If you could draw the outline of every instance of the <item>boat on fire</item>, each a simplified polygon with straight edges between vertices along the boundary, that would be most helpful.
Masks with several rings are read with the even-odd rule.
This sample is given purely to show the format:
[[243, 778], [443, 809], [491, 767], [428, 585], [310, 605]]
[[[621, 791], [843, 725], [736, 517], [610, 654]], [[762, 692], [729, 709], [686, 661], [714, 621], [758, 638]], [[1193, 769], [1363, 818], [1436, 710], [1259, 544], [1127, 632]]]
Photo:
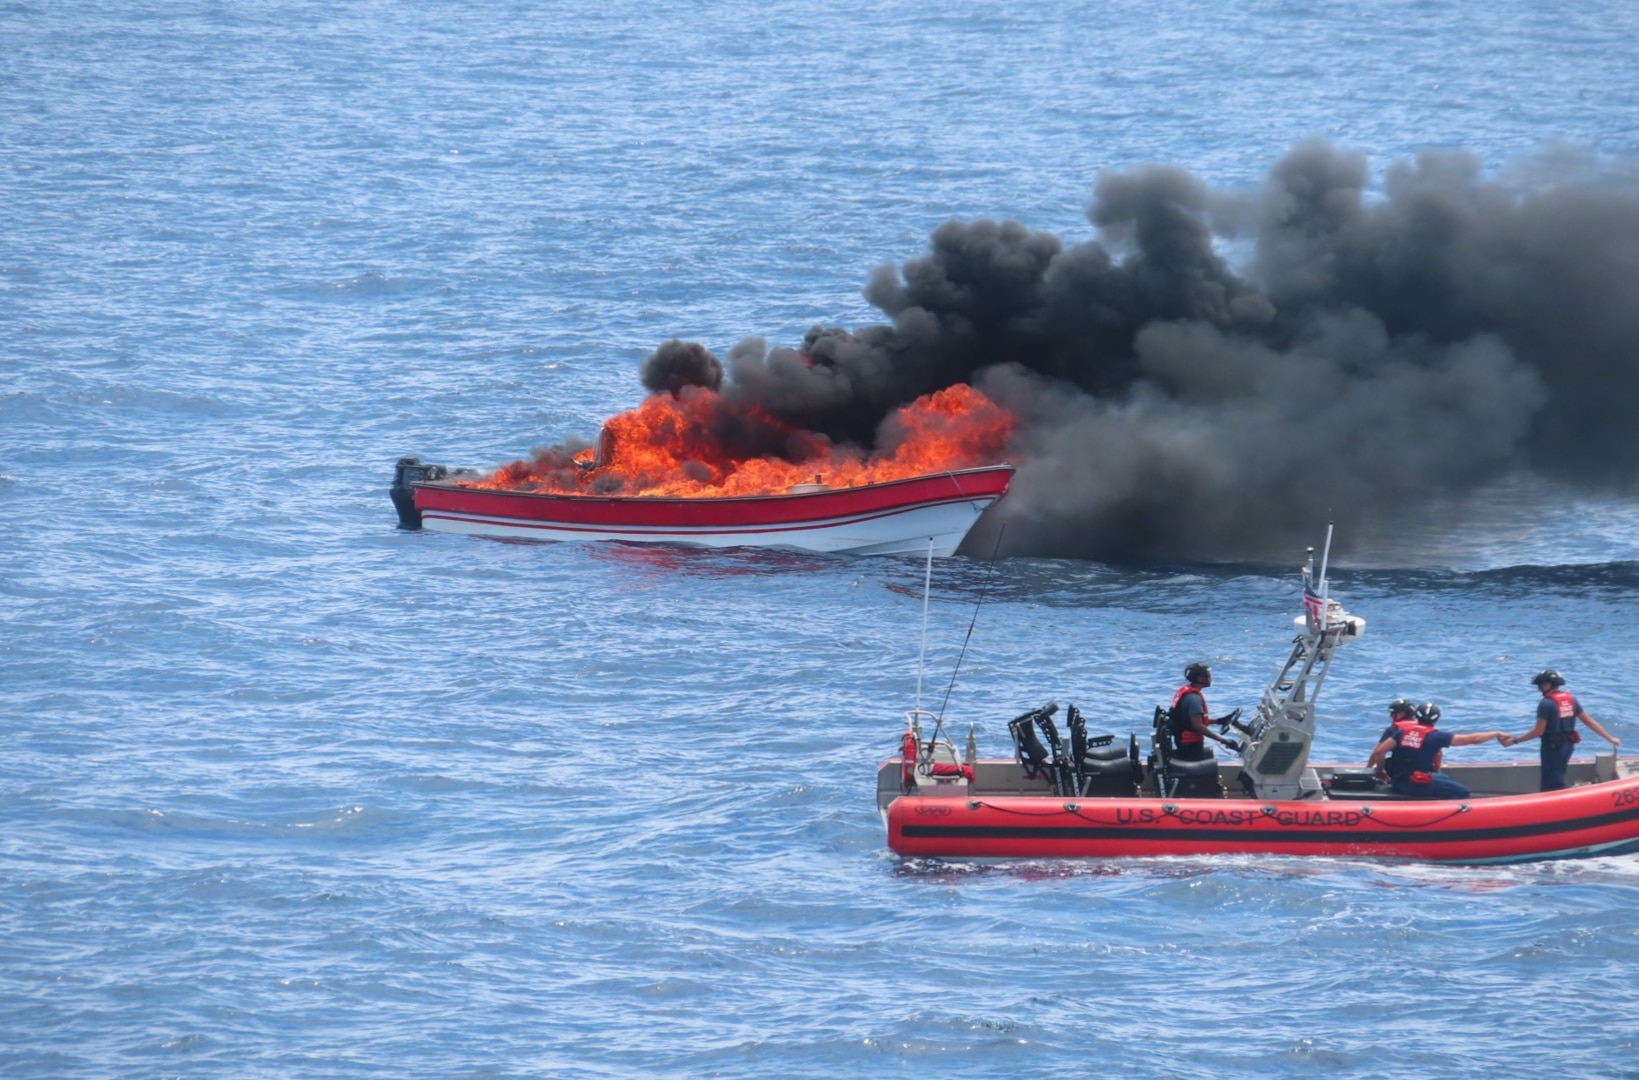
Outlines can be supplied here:
[[479, 486], [474, 470], [453, 469], [408, 457], [399, 459], [391, 492], [403, 528], [502, 538], [559, 541], [570, 540], [684, 544], [713, 547], [761, 546], [855, 555], [922, 554], [945, 557], [954, 553], [982, 513], [1006, 493], [1015, 469], [1010, 464], [960, 469], [878, 483], [833, 488], [818, 480], [775, 494], [722, 497], [610, 496], [541, 493]]
[[1568, 789], [1541, 793], [1538, 762], [1447, 764], [1443, 771], [1472, 791], [1462, 800], [1402, 799], [1362, 765], [1313, 764], [1308, 760], [1315, 729], [1315, 702], [1337, 648], [1362, 638], [1366, 624], [1325, 593], [1324, 557], [1317, 589], [1312, 551], [1303, 572], [1305, 606], [1291, 654], [1246, 723], [1235, 717], [1220, 726], [1238, 731], [1240, 750], [1223, 760], [1183, 761], [1170, 757], [1165, 708], [1156, 708], [1143, 757], [1138, 733], [1089, 735], [1085, 718], [1071, 704], [1061, 734], [1053, 701], [1017, 716], [1008, 725], [1015, 749], [1012, 759], [978, 759], [972, 727], [960, 755], [938, 716], [918, 708], [908, 713], [899, 755], [883, 762], [877, 772], [877, 795], [891, 850], [902, 856], [956, 859], [1090, 858], [1248, 854], [1369, 857], [1468, 864], [1497, 863], [1639, 851], [1639, 758], [1619, 759], [1613, 752], [1570, 764]]

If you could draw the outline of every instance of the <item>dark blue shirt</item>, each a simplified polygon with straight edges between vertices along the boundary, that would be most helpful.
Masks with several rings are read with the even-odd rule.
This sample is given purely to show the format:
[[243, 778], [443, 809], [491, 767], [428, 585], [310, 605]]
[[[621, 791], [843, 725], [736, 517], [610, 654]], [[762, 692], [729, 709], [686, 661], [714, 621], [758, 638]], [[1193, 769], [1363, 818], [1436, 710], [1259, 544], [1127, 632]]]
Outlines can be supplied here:
[[1536, 718], [1544, 723], [1543, 738], [1555, 735], [1565, 735], [1576, 729], [1576, 718], [1582, 711], [1580, 704], [1573, 695], [1567, 695], [1570, 711], [1568, 716], [1563, 714], [1560, 704], [1551, 697], [1545, 696], [1539, 702], [1536, 713]]
[[1180, 746], [1195, 746], [1204, 744], [1204, 739], [1194, 727], [1196, 720], [1205, 718], [1206, 708], [1203, 694], [1197, 690], [1191, 690], [1180, 697], [1174, 709], [1173, 729], [1176, 744]]
[[1406, 729], [1396, 729], [1393, 734], [1397, 745], [1390, 752], [1385, 762], [1385, 767], [1392, 779], [1401, 780], [1418, 771], [1432, 773], [1436, 771], [1435, 761], [1441, 751], [1450, 745], [1454, 736], [1452, 732], [1419, 726]]

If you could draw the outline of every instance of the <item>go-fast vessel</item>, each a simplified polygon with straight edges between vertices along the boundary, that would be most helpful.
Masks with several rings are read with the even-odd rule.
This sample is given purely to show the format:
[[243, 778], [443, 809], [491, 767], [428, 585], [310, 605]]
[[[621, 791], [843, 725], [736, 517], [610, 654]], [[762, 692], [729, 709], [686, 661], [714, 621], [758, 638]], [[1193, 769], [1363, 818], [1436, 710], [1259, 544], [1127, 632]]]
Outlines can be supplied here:
[[513, 539], [607, 541], [686, 544], [713, 547], [747, 546], [780, 547], [852, 555], [915, 554], [952, 555], [985, 510], [1006, 493], [1015, 468], [1008, 464], [953, 470], [878, 483], [831, 487], [820, 478], [777, 494], [707, 497], [548, 494], [478, 486], [476, 473], [406, 458], [399, 459], [391, 492], [403, 528]]

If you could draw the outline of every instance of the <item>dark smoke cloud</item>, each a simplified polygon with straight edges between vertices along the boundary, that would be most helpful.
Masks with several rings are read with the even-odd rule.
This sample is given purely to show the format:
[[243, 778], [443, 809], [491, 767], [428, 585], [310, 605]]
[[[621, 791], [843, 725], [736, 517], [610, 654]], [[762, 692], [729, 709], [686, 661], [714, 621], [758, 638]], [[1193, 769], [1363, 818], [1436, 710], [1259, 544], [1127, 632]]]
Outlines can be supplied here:
[[[797, 350], [748, 339], [731, 351], [723, 394], [732, 407], [756, 406], [795, 426], [869, 447], [883, 418], [920, 394], [969, 380], [1019, 414], [1016, 481], [985, 527], [1004, 530], [1002, 552], [1124, 560], [1231, 560], [1288, 554], [1335, 517], [1342, 540], [1407, 508], [1450, 503], [1519, 469], [1577, 485], [1631, 486], [1639, 470], [1639, 186], [1584, 163], [1539, 161], [1532, 176], [1488, 177], [1471, 154], [1435, 152], [1389, 166], [1374, 193], [1364, 157], [1316, 141], [1290, 151], [1255, 192], [1218, 192], [1181, 169], [1154, 166], [1100, 177], [1088, 215], [1098, 237], [1073, 245], [1011, 221], [948, 222], [935, 230], [926, 256], [876, 271], [864, 293], [890, 322], [856, 329], [815, 328]], [[675, 389], [677, 366], [652, 359], [643, 376], [650, 389]], [[1248, 251], [1239, 273], [1220, 251]], [[989, 553], [991, 538], [977, 531], [968, 543]]]
[[641, 381], [645, 388], [655, 393], [666, 392], [679, 395], [685, 387], [698, 386], [714, 390], [720, 389], [723, 377], [723, 369], [719, 360], [701, 345], [674, 339], [663, 344], [645, 360], [640, 373]]

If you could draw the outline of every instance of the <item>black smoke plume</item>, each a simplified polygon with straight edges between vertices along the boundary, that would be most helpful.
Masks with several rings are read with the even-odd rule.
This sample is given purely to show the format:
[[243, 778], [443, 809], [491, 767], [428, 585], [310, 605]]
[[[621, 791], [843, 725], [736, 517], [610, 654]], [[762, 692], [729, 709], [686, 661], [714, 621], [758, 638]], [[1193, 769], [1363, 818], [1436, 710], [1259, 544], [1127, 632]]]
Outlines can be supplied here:
[[677, 394], [686, 386], [701, 386], [713, 390], [720, 389], [723, 377], [723, 370], [720, 361], [701, 345], [674, 339], [663, 344], [645, 360], [640, 375], [643, 386], [654, 393], [665, 392]]
[[[1006, 523], [1002, 552], [1126, 561], [1251, 559], [1288, 554], [1335, 518], [1341, 539], [1391, 523], [1398, 512], [1454, 505], [1487, 483], [1520, 471], [1579, 486], [1630, 488], [1639, 468], [1639, 184], [1591, 160], [1539, 160], [1529, 172], [1491, 176], [1466, 152], [1432, 152], [1390, 166], [1373, 189], [1365, 157], [1314, 141], [1287, 153], [1256, 192], [1217, 191], [1181, 169], [1155, 166], [1101, 176], [1088, 214], [1097, 238], [1071, 245], [1012, 221], [947, 222], [934, 232], [927, 255], [876, 271], [864, 294], [890, 321], [853, 330], [815, 327], [799, 348], [772, 348], [752, 338], [731, 350], [726, 384], [711, 354], [671, 342], [645, 366], [645, 385], [674, 391], [683, 382], [720, 385], [727, 403], [756, 406], [796, 426], [869, 447], [884, 416], [921, 394], [969, 381], [1018, 414], [1016, 481], [985, 526]], [[1223, 251], [1244, 252], [1233, 270]], [[981, 530], [968, 543], [991, 549]]]

